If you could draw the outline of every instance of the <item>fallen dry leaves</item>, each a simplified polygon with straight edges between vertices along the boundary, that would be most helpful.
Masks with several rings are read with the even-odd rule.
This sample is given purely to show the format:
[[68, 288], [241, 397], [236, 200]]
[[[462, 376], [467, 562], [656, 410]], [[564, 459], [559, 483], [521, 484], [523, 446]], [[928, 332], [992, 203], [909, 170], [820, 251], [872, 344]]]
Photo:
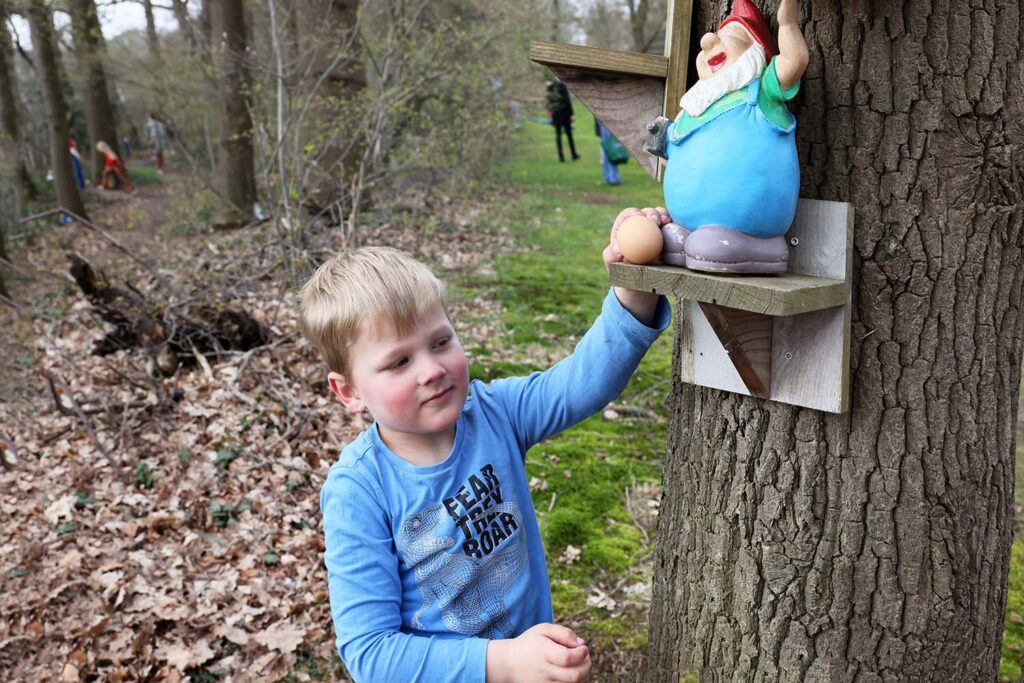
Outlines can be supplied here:
[[[117, 236], [153, 262], [161, 263], [181, 289], [212, 288], [271, 328], [274, 342], [247, 354], [227, 354], [162, 380], [150, 377], [138, 349], [100, 358], [89, 355], [90, 346], [105, 332], [79, 294], [53, 278], [30, 283], [19, 299], [44, 302], [26, 307], [27, 316], [0, 309], [0, 329], [22, 331], [10, 344], [0, 380], [23, 383], [0, 408], [0, 519], [0, 680], [221, 681], [274, 681], [290, 675], [328, 679], [345, 679], [334, 648], [326, 586], [318, 498], [320, 485], [344, 444], [366, 425], [329, 400], [322, 365], [295, 331], [296, 293], [281, 286], [271, 256], [253, 230], [157, 241], [145, 231]], [[499, 231], [474, 229], [480, 207], [444, 207], [445, 225], [460, 249], [443, 248], [416, 226], [384, 225], [366, 234], [366, 242], [387, 243], [416, 252], [444, 268], [486, 268], [495, 251], [510, 248], [511, 239]], [[62, 248], [73, 248], [108, 270], [113, 279], [126, 278], [144, 290], [156, 284], [84, 230], [41, 241], [36, 269], [62, 273]], [[482, 345], [499, 333], [500, 305], [482, 299], [455, 304], [461, 335]], [[319, 234], [321, 254], [335, 250], [336, 235]], [[67, 386], [52, 393], [41, 372], [56, 375]]]

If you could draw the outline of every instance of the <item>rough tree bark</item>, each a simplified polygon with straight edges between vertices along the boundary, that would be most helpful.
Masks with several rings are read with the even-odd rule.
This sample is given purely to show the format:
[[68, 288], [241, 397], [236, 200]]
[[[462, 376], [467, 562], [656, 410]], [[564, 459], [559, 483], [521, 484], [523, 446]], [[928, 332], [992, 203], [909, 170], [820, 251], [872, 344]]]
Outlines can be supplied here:
[[222, 199], [226, 205], [226, 215], [219, 221], [224, 224], [243, 222], [251, 216], [257, 197], [252, 140], [252, 123], [249, 106], [251, 90], [246, 51], [247, 41], [243, 0], [211, 0], [213, 34], [216, 38], [213, 46], [219, 84], [221, 137], [217, 171]]
[[48, 125], [51, 165], [58, 203], [62, 207], [82, 217], [88, 217], [74, 178], [68, 146], [69, 137], [67, 108], [61, 88], [55, 51], [52, 18], [43, 0], [28, 0], [25, 4], [30, 25], [36, 65], [44, 98]]
[[110, 99], [105, 69], [106, 47], [94, 0], [69, 0], [69, 4], [79, 73], [83, 87], [82, 92], [90, 144], [91, 167], [94, 184], [100, 184], [104, 163], [103, 155], [94, 147], [97, 141], [105, 141], [117, 154], [121, 154], [113, 107]]
[[[1024, 52], [1021, 48], [1022, 9], [1018, 0], [994, 0], [978, 5], [929, 0], [888, 3], [834, 0], [801, 4], [812, 59], [796, 107], [803, 196], [852, 202], [855, 210], [851, 412], [832, 415], [675, 383], [658, 544], [645, 681], [677, 681], [688, 671], [710, 681], [991, 681], [997, 678], [1013, 518], [1015, 416], [1021, 375], [1024, 136]], [[701, 0], [693, 26], [714, 26], [727, 14], [726, 2]], [[775, 2], [760, 5], [774, 16]]]

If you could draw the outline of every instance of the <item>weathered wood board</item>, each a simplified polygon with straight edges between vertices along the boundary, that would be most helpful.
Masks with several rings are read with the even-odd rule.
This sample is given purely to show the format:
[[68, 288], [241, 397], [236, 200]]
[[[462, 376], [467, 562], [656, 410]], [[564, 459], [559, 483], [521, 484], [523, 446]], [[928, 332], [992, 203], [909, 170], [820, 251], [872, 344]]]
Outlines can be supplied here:
[[669, 61], [661, 56], [535, 41], [531, 45], [530, 59], [549, 67], [556, 76], [566, 84], [573, 96], [596, 115], [642, 167], [653, 177], [658, 178], [658, 158], [642, 150], [646, 135], [646, 124], [662, 114], [665, 98], [665, 82]]

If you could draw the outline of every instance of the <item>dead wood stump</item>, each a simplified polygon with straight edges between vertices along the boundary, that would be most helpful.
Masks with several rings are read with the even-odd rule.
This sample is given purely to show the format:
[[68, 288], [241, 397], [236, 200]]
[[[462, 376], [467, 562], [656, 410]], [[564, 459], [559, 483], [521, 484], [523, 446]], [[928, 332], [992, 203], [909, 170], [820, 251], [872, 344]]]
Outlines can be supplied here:
[[187, 305], [173, 306], [145, 294], [128, 282], [123, 289], [112, 285], [104, 272], [93, 268], [86, 260], [76, 254], [68, 254], [70, 273], [101, 319], [113, 326], [112, 330], [94, 344], [93, 355], [107, 355], [123, 349], [140, 348], [148, 353], [159, 371], [164, 374], [172, 374], [181, 365], [195, 365], [197, 353], [207, 357], [214, 357], [228, 351], [244, 351], [269, 343], [270, 331], [244, 311], [214, 302], [204, 301]]

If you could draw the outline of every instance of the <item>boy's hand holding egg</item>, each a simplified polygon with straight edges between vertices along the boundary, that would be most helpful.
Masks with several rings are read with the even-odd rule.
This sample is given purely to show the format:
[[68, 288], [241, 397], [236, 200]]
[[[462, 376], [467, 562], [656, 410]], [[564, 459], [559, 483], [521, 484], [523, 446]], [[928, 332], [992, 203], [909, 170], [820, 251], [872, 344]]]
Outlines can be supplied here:
[[606, 267], [611, 263], [626, 261], [636, 264], [644, 264], [656, 261], [662, 251], [663, 244], [661, 228], [671, 221], [664, 207], [639, 209], [631, 207], [621, 211], [614, 221], [609, 246], [605, 249], [604, 256]]

